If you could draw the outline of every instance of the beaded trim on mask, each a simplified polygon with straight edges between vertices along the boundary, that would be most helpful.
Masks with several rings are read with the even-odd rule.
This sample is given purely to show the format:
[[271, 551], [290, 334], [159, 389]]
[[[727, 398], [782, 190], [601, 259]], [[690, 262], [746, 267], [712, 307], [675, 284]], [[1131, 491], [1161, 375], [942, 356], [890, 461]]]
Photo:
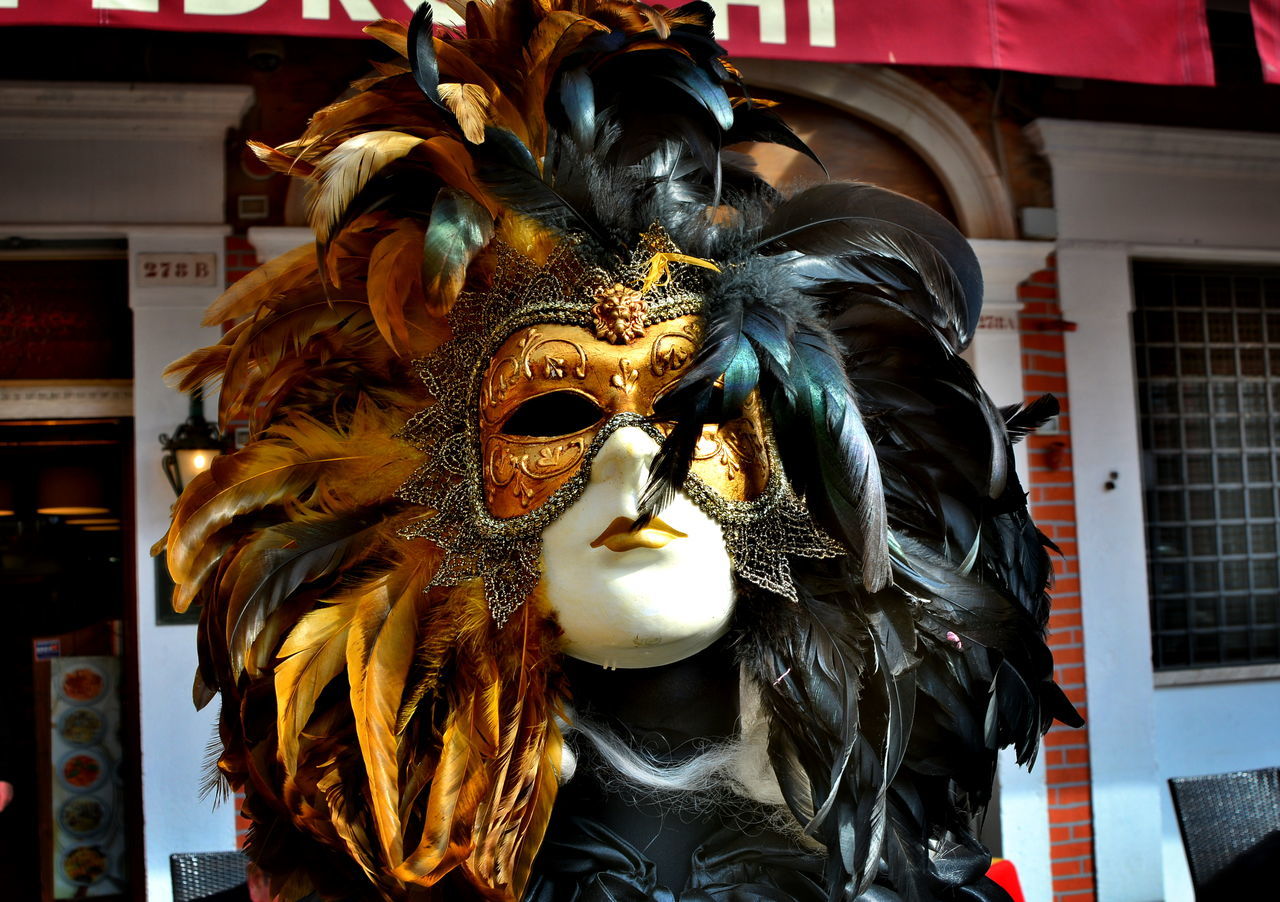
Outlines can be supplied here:
[[[399, 489], [398, 496], [430, 510], [427, 516], [400, 532], [406, 538], [425, 537], [444, 550], [444, 560], [431, 585], [450, 586], [481, 577], [491, 615], [501, 626], [530, 595], [541, 578], [541, 537], [543, 530], [579, 498], [589, 480], [594, 456], [613, 433], [626, 426], [639, 427], [661, 444], [664, 433], [639, 413], [619, 413], [605, 422], [593, 438], [579, 471], [537, 508], [514, 518], [496, 519], [485, 506], [479, 435], [479, 394], [483, 373], [495, 351], [517, 329], [537, 323], [555, 323], [593, 328], [598, 316], [592, 310], [597, 295], [617, 285], [642, 284], [656, 254], [677, 252], [664, 230], [656, 226], [643, 234], [631, 261], [614, 273], [585, 264], [572, 240], [563, 242], [540, 268], [501, 241], [494, 244], [497, 261], [491, 288], [462, 295], [448, 318], [455, 337], [412, 366], [436, 402], [408, 421], [401, 435], [426, 454], [427, 462]], [[821, 558], [839, 556], [845, 550], [818, 529], [782, 474], [771, 436], [767, 437], [773, 465], [763, 494], [749, 502], [724, 499], [693, 473], [688, 476], [682, 490], [721, 527], [734, 571], [740, 577], [791, 600], [796, 598], [787, 555]], [[702, 297], [681, 285], [689, 280], [682, 264], [673, 263], [663, 281], [644, 294], [644, 317], [648, 324], [704, 312]]]

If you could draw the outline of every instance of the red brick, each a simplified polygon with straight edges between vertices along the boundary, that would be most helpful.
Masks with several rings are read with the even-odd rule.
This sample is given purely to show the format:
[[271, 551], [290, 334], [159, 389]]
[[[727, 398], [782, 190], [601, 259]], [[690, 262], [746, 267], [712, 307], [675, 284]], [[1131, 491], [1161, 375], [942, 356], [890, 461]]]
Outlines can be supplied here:
[[1059, 334], [1036, 331], [1030, 331], [1030, 328], [1025, 321], [1021, 326], [1022, 333], [1020, 342], [1024, 353], [1031, 351], [1041, 350], [1062, 352], [1064, 348], [1064, 342]]
[[1017, 291], [1017, 297], [1020, 299], [1032, 298], [1050, 300], [1054, 301], [1058, 300], [1059, 294], [1056, 286], [1023, 283], [1018, 286]]
[[1024, 369], [1050, 373], [1065, 373], [1065, 359], [1059, 355], [1053, 355], [1048, 352], [1043, 351], [1039, 353], [1026, 355], [1023, 359]]
[[1093, 837], [1093, 833], [1091, 824], [1076, 824], [1067, 828], [1069, 831], [1072, 839], [1087, 839], [1091, 840]]
[[1057, 275], [1056, 268], [1046, 268], [1035, 272], [1026, 280], [1028, 283], [1057, 285]]
[[1036, 490], [1041, 493], [1043, 500], [1047, 502], [1051, 501], [1074, 502], [1074, 489], [1068, 485], [1050, 485]]
[[1054, 881], [1054, 886], [1055, 894], [1077, 890], [1094, 890], [1094, 884], [1092, 875], [1078, 877], [1066, 878]]
[[1049, 819], [1051, 824], [1072, 824], [1091, 820], [1092, 816], [1091, 807], [1086, 803], [1056, 807], [1051, 807], [1049, 811]]
[[1083, 648], [1078, 646], [1066, 647], [1055, 647], [1051, 641], [1051, 646], [1055, 663], [1064, 665], [1069, 664], [1084, 664], [1084, 659]]
[[1089, 751], [1086, 745], [1077, 747], [1065, 748], [1061, 751], [1066, 762], [1070, 764], [1086, 764], [1090, 761]]
[[1079, 629], [1082, 625], [1082, 615], [1080, 609], [1079, 596], [1071, 593], [1064, 593], [1053, 590], [1051, 594], [1054, 606], [1054, 614], [1051, 618], [1050, 630], [1054, 632], [1060, 630]]
[[1053, 860], [1051, 866], [1051, 872], [1054, 878], [1065, 877], [1077, 877], [1088, 873], [1085, 869], [1085, 862], [1079, 860], [1063, 861]]
[[1064, 376], [1052, 375], [1044, 375], [1036, 373], [1026, 373], [1023, 377], [1023, 386], [1025, 391], [1037, 393], [1059, 393], [1066, 390], [1066, 381]]
[[1061, 766], [1059, 767], [1050, 767], [1046, 775], [1046, 779], [1051, 785], [1064, 784], [1087, 783], [1091, 777], [1088, 767], [1078, 766]]
[[1055, 806], [1064, 805], [1071, 806], [1088, 804], [1090, 800], [1089, 786], [1087, 784], [1074, 786], [1055, 786], [1052, 782], [1052, 773], [1045, 776], [1050, 782], [1048, 790], [1050, 805]]
[[1075, 511], [1073, 503], [1056, 503], [1037, 505], [1032, 513], [1036, 520], [1068, 521], [1075, 521]]

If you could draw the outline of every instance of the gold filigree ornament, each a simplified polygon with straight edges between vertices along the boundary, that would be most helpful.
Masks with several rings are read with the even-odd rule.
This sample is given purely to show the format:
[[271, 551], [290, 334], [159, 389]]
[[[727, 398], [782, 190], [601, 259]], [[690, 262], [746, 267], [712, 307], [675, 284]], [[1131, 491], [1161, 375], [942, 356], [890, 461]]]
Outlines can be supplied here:
[[591, 308], [594, 332], [597, 338], [616, 344], [627, 344], [644, 335], [647, 306], [639, 290], [626, 287], [620, 283], [615, 283], [611, 286], [600, 290], [595, 295], [596, 301]]
[[[611, 272], [587, 262], [573, 238], [560, 243], [541, 267], [498, 239], [489, 246], [495, 262], [489, 286], [463, 293], [448, 317], [454, 337], [412, 365], [435, 402], [410, 420], [401, 435], [426, 454], [426, 462], [400, 487], [399, 496], [426, 509], [423, 516], [401, 532], [405, 538], [425, 537], [440, 547], [445, 557], [431, 585], [452, 586], [481, 578], [489, 611], [500, 626], [530, 597], [541, 578], [541, 532], [575, 502], [587, 485], [595, 455], [615, 431], [632, 425], [661, 443], [665, 437], [652, 415], [652, 400], [679, 378], [703, 337], [702, 271], [716, 271], [713, 263], [681, 254], [660, 226], [643, 233], [630, 259]], [[721, 526], [736, 576], [788, 599], [796, 599], [787, 556], [835, 557], [844, 550], [816, 527], [780, 469], [769, 425], [752, 403], [751, 423], [709, 427], [753, 433], [760, 446], [732, 460], [732, 475], [695, 460], [682, 490]], [[502, 434], [501, 423], [517, 400], [540, 397], [557, 390], [598, 401], [599, 419], [567, 435]], [[667, 324], [633, 365], [618, 352], [636, 356], [616, 336], [636, 341], [658, 324]], [[738, 468], [752, 468], [752, 479], [738, 479]], [[716, 440], [726, 447], [731, 440], [726, 432]], [[613, 393], [602, 398], [600, 381]]]

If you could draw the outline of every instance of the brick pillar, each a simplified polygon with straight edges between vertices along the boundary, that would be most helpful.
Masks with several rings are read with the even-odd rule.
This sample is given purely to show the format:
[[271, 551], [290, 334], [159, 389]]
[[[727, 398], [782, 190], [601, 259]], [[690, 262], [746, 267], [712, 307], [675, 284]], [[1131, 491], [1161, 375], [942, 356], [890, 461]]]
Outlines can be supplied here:
[[[1062, 551], [1054, 556], [1053, 608], [1049, 626], [1049, 642], [1055, 658], [1055, 678], [1083, 716], [1087, 717], [1083, 636], [1071, 448], [1070, 409], [1063, 333], [1071, 326], [1063, 321], [1059, 301], [1054, 256], [1050, 256], [1046, 265], [1018, 287], [1018, 297], [1023, 303], [1020, 326], [1025, 395], [1029, 400], [1050, 392], [1057, 397], [1063, 410], [1056, 433], [1028, 437], [1030, 509], [1037, 524]], [[1089, 740], [1087, 727], [1076, 730], [1057, 725], [1046, 735], [1041, 756], [1048, 794], [1054, 902], [1091, 902], [1095, 896]]]
[[229, 286], [251, 271], [257, 268], [258, 264], [254, 247], [244, 236], [233, 236], [226, 237], [225, 244], [226, 252], [225, 256], [226, 284]]

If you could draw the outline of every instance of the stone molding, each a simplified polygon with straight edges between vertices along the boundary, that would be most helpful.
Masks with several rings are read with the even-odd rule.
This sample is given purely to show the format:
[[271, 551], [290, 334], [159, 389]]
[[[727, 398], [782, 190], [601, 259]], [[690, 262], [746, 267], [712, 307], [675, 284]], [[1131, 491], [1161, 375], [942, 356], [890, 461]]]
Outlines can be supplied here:
[[1025, 133], [1039, 151], [1049, 158], [1055, 169], [1063, 166], [1099, 170], [1175, 171], [1190, 174], [1200, 173], [1252, 179], [1280, 179], [1280, 136], [1241, 132], [1041, 118], [1027, 126]]
[[229, 128], [236, 127], [253, 102], [253, 90], [249, 86], [50, 82], [0, 82], [0, 140], [25, 139], [103, 139], [221, 138]]

